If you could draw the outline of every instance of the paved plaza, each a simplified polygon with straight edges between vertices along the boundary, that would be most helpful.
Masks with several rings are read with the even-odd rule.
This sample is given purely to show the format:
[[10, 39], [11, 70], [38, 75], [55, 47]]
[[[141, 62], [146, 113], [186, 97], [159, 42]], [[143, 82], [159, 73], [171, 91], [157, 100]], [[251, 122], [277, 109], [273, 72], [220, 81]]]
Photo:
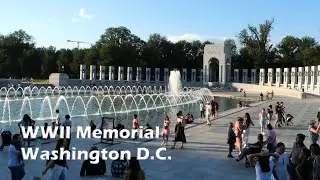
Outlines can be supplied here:
[[[259, 132], [258, 113], [261, 107], [266, 107], [270, 104], [274, 105], [278, 101], [283, 101], [288, 109], [286, 111], [294, 116], [294, 126], [277, 129], [277, 140], [284, 142], [290, 151], [295, 138], [296, 133], [303, 133], [308, 135], [307, 126], [310, 119], [315, 119], [320, 103], [319, 99], [307, 99], [303, 100], [299, 99], [277, 98], [269, 103], [265, 103], [249, 108], [241, 108], [230, 110], [221, 114], [222, 117], [217, 120], [209, 127], [202, 124], [196, 125], [192, 125], [186, 128], [187, 143], [184, 150], [177, 149], [173, 150], [170, 149], [164, 154], [172, 156], [172, 161], [149, 160], [141, 161], [141, 165], [145, 172], [148, 180], [166, 180], [170, 179], [179, 180], [193, 180], [201, 177], [204, 180], [209, 180], [222, 178], [232, 180], [255, 179], [255, 173], [253, 168], [244, 168], [244, 162], [237, 163], [234, 159], [226, 158], [228, 150], [226, 130], [227, 126], [230, 121], [235, 121], [238, 116], [243, 116], [245, 112], [249, 112], [256, 126], [251, 129], [249, 140], [251, 142], [256, 142], [256, 136]], [[152, 154], [160, 145], [162, 140], [156, 140], [148, 142], [124, 142], [117, 145], [107, 147], [107, 150], [116, 149], [127, 149], [135, 152], [136, 147], [145, 147], [150, 149]], [[35, 176], [39, 176], [44, 168], [44, 162], [40, 160], [30, 161], [26, 161], [26, 180], [31, 180]], [[9, 169], [7, 169], [8, 155], [7, 148], [2, 152], [0, 152], [0, 169], [2, 175], [1, 179], [10, 179]], [[70, 170], [68, 172], [67, 179], [78, 180], [82, 161], [69, 161]], [[88, 149], [95, 141], [91, 139], [81, 140], [77, 139], [73, 139], [71, 144], [79, 149]], [[42, 145], [42, 149], [53, 150], [55, 143]], [[107, 179], [113, 179], [110, 175], [110, 167], [111, 161], [107, 161]], [[99, 148], [105, 147], [101, 144]], [[181, 144], [177, 144], [178, 149]], [[234, 156], [238, 153], [234, 151]], [[90, 179], [100, 179], [96, 177]], [[305, 144], [309, 145], [309, 142]]]

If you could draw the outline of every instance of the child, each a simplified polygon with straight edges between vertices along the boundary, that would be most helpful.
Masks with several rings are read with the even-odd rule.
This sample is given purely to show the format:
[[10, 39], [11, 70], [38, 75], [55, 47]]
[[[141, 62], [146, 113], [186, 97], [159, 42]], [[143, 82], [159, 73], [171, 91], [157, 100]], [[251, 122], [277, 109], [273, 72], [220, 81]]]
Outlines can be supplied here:
[[228, 135], [227, 144], [229, 144], [229, 153], [227, 157], [229, 158], [233, 158], [232, 153], [233, 149], [235, 149], [235, 145], [234, 145], [236, 141], [236, 136], [233, 129], [234, 126], [232, 122], [229, 123], [228, 131]]
[[162, 131], [163, 141], [162, 145], [167, 145], [168, 139], [168, 138], [170, 131], [169, 127], [170, 125], [170, 121], [168, 116], [166, 116], [164, 120], [163, 130]]

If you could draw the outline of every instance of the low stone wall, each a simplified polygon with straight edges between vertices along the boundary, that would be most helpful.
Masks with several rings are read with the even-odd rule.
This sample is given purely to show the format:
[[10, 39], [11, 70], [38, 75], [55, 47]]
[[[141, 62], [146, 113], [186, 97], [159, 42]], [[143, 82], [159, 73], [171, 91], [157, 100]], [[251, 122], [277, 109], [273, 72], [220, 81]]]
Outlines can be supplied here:
[[285, 96], [297, 98], [301, 98], [301, 99], [306, 97], [303, 92], [297, 91], [298, 90], [289, 89], [281, 87], [269, 86], [260, 85], [243, 83], [231, 83], [231, 87], [232, 86], [238, 89], [242, 89], [247, 92], [261, 93], [261, 92], [265, 95], [267, 91], [270, 92], [273, 90], [275, 95], [278, 96]]

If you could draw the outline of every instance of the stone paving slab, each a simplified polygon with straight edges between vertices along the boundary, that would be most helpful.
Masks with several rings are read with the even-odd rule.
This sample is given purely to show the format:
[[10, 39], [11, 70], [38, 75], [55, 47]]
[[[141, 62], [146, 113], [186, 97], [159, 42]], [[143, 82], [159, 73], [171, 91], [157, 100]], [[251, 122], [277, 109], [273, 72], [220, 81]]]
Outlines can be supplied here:
[[[255, 173], [253, 168], [244, 168], [244, 162], [237, 163], [234, 159], [226, 158], [228, 147], [226, 143], [227, 134], [226, 136], [227, 127], [229, 122], [234, 122], [238, 116], [243, 116], [246, 111], [251, 114], [253, 121], [256, 125], [251, 130], [249, 138], [249, 142], [255, 142], [256, 136], [259, 132], [258, 113], [262, 107], [267, 107], [269, 103], [273, 105], [278, 101], [283, 101], [287, 107], [287, 113], [294, 115], [294, 126], [291, 127], [277, 128], [278, 140], [284, 142], [290, 150], [295, 138], [296, 133], [303, 133], [308, 135], [307, 129], [309, 120], [316, 118], [316, 114], [320, 106], [320, 102], [316, 99], [301, 100], [284, 98], [277, 98], [271, 102], [244, 109], [239, 112], [232, 113], [213, 121], [212, 126], [207, 126], [203, 124], [186, 129], [187, 143], [184, 150], [176, 149], [173, 150], [169, 149], [163, 154], [172, 156], [172, 161], [147, 160], [141, 161], [141, 165], [146, 173], [147, 179], [154, 180], [174, 179], [175, 180], [192, 180], [200, 178], [204, 180], [220, 179], [237, 180], [248, 180], [255, 179]], [[137, 147], [148, 147], [151, 153], [155, 152], [160, 146], [162, 140], [155, 140], [153, 141], [144, 143], [143, 141], [122, 143], [112, 146], [108, 146], [107, 150], [129, 149], [135, 154]], [[44, 162], [40, 160], [26, 161], [26, 180], [31, 180], [35, 176], [39, 176], [44, 167]], [[11, 178], [7, 168], [8, 156], [7, 148], [2, 152], [0, 152], [0, 171], [3, 173], [1, 179], [8, 180]], [[81, 167], [82, 161], [69, 161], [70, 170], [68, 172], [67, 179], [71, 179], [76, 180], [80, 179], [79, 172]], [[90, 139], [80, 140], [78, 139], [73, 139], [70, 144], [78, 149], [87, 149], [98, 140]], [[110, 177], [110, 167], [111, 161], [107, 159], [107, 176], [103, 179], [114, 179]], [[55, 143], [51, 144], [46, 144], [41, 146], [42, 149], [53, 150]], [[99, 143], [98, 148], [102, 148], [106, 146]], [[95, 179], [101, 179], [103, 177], [95, 177]], [[238, 153], [234, 151], [234, 156]], [[93, 177], [84, 179], [94, 179]]]

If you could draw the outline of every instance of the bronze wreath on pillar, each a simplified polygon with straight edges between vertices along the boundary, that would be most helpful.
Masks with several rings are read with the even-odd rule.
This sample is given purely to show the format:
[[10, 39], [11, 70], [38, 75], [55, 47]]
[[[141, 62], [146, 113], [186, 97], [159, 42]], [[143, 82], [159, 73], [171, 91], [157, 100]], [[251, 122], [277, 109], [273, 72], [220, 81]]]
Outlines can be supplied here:
[[276, 75], [278, 77], [280, 77], [280, 72], [277, 72]]
[[309, 72], [304, 72], [304, 75], [307, 76], [309, 75]]
[[269, 71], [268, 76], [271, 77], [272, 75], [271, 71], [270, 73]]
[[263, 77], [264, 75], [264, 73], [262, 72], [260, 72], [260, 77]]
[[302, 76], [302, 72], [300, 72], [299, 71], [298, 76]]
[[314, 74], [314, 72], [312, 71], [310, 71], [310, 75], [313, 76]]
[[320, 71], [317, 71], [317, 76], [320, 76]]

